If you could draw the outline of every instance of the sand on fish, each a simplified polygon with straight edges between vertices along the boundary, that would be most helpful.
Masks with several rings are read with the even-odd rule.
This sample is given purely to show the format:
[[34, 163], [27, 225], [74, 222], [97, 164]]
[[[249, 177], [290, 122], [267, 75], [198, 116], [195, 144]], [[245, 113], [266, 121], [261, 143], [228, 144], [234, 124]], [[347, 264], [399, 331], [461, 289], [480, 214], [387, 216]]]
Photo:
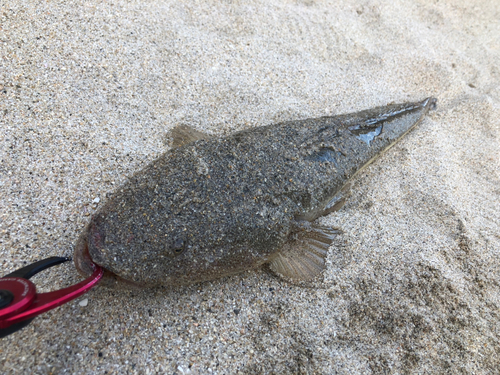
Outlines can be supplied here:
[[[27, 328], [0, 341], [0, 372], [5, 374], [50, 373], [302, 374], [363, 373], [497, 373], [500, 359], [500, 121], [500, 27], [498, 2], [402, 1], [392, 4], [376, 1], [247, 1], [51, 2], [10, 0], [0, 8], [0, 260], [4, 275], [25, 263], [56, 255], [70, 255], [78, 234], [109, 192], [167, 149], [166, 132], [175, 125], [186, 124], [211, 134], [223, 134], [281, 121], [343, 113], [391, 103], [438, 97], [438, 108], [402, 141], [357, 177], [345, 208], [319, 221], [343, 230], [330, 251], [325, 281], [309, 289], [285, 283], [264, 269], [180, 289], [127, 290], [115, 291], [97, 288], [81, 298], [35, 319]], [[71, 264], [62, 265], [33, 278], [41, 291], [54, 290], [81, 280]]]

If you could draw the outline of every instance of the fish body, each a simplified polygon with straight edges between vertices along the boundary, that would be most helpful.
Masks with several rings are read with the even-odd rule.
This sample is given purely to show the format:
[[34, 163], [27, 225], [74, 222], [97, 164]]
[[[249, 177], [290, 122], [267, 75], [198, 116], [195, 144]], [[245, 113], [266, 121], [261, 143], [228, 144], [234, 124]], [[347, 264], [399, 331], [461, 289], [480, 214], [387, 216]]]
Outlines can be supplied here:
[[172, 133], [176, 146], [131, 177], [129, 181], [117, 190], [92, 218], [80, 237], [75, 249], [75, 264], [84, 275], [90, 273], [89, 258], [120, 278], [140, 286], [180, 285], [206, 281], [252, 269], [267, 263], [278, 275], [295, 280], [311, 280], [324, 269], [327, 250], [338, 231], [314, 223], [315, 219], [338, 209], [344, 202], [347, 183], [355, 174], [412, 129], [435, 104], [437, 99], [428, 98], [420, 102], [390, 105], [350, 114], [287, 122], [237, 132], [225, 137], [211, 138], [188, 128], [176, 128]]

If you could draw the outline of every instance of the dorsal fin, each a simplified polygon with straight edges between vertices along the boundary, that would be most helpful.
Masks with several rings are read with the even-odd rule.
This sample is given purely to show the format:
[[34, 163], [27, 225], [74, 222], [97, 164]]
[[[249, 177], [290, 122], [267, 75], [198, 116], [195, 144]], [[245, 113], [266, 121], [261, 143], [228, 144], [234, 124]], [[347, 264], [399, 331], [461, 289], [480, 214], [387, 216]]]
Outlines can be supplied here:
[[293, 234], [283, 248], [270, 263], [270, 269], [280, 276], [288, 280], [297, 281], [310, 281], [317, 277], [326, 267], [325, 260], [328, 253], [328, 249], [339, 231], [335, 229], [307, 222], [300, 222], [297, 226], [298, 230]]
[[187, 125], [183, 124], [182, 125], [178, 125], [171, 129], [167, 133], [167, 137], [171, 139], [171, 144], [170, 142], [171, 147], [176, 148], [193, 142], [202, 139], [207, 139], [212, 138], [207, 134], [199, 131]]

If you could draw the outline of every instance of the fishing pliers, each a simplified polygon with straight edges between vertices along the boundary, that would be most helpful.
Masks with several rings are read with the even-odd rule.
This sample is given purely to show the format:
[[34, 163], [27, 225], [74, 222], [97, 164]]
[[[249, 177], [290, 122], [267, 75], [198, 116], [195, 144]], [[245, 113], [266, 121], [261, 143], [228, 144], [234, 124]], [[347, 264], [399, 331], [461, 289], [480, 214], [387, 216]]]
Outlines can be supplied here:
[[55, 291], [44, 293], [37, 293], [35, 284], [29, 280], [34, 275], [44, 270], [71, 260], [70, 258], [60, 257], [51, 257], [33, 263], [19, 269], [1, 278], [0, 279], [0, 338], [7, 336], [25, 327], [38, 315], [55, 308], [76, 298], [87, 292], [99, 282], [103, 275], [103, 270], [100, 266], [93, 264], [94, 271], [91, 276], [77, 284]]

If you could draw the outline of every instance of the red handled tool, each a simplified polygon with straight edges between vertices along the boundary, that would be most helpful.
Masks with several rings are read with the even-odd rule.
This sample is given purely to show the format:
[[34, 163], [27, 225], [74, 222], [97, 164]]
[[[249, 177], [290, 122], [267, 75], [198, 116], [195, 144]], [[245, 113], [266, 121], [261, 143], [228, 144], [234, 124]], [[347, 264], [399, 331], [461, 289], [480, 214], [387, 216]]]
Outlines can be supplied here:
[[15, 271], [7, 275], [0, 279], [0, 338], [4, 337], [21, 329], [28, 325], [36, 316], [70, 301], [87, 292], [99, 282], [103, 275], [103, 270], [100, 266], [93, 264], [94, 272], [90, 277], [75, 285], [55, 291], [44, 293], [37, 293], [35, 284], [29, 280], [34, 275], [46, 269], [65, 262], [71, 260], [70, 258], [56, 257], [52, 257], [31, 264]]

